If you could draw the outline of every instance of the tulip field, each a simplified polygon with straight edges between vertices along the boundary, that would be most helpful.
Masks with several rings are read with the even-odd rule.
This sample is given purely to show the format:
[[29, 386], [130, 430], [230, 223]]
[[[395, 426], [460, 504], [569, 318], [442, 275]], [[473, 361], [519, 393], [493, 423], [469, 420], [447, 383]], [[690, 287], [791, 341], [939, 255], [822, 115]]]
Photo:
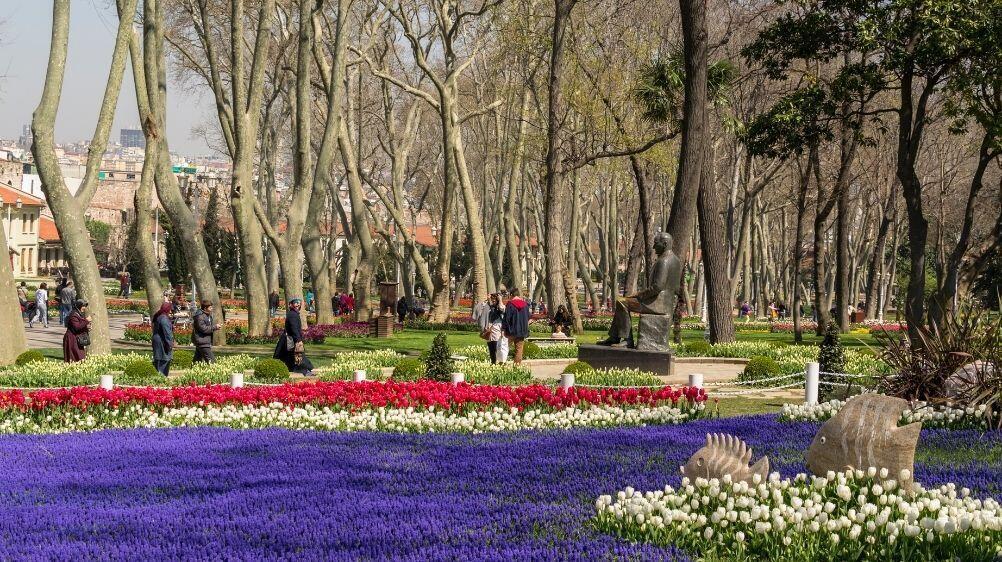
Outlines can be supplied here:
[[[679, 537], [679, 546], [635, 529], [616, 528], [598, 515], [599, 498], [630, 488], [641, 492], [681, 486], [679, 467], [704, 442], [707, 431], [741, 435], [758, 455], [768, 454], [778, 477], [791, 478], [804, 470], [803, 454], [818, 428], [817, 423], [781, 421], [773, 414], [641, 427], [471, 434], [340, 432], [210, 428], [134, 429], [0, 437], [0, 559], [225, 559], [580, 560], [584, 559], [685, 560], [694, 554], [692, 537]], [[930, 489], [951, 483], [974, 499], [1002, 496], [1002, 436], [997, 432], [933, 429], [921, 433], [914, 478]], [[835, 533], [848, 540], [852, 527]], [[843, 492], [833, 483], [832, 498]]]

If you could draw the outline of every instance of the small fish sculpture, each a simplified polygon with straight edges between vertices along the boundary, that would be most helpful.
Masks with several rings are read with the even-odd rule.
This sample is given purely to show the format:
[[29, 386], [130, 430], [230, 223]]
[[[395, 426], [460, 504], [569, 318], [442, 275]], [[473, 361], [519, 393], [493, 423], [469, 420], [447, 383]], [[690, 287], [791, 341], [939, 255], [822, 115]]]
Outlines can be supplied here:
[[753, 476], [757, 474], [761, 477], [761, 481], [765, 481], [769, 473], [769, 462], [768, 457], [764, 456], [753, 465], [749, 466], [753, 451], [740, 439], [734, 436], [726, 434], [707, 434], [706, 445], [696, 452], [681, 469], [683, 475], [693, 482], [696, 478], [715, 479], [722, 480], [725, 475], [730, 475], [733, 482], [753, 482]]
[[[848, 469], [886, 468], [891, 479], [899, 480], [901, 487], [907, 490], [911, 488], [915, 452], [921, 428], [921, 421], [900, 427], [898, 422], [903, 411], [910, 407], [905, 399], [876, 394], [864, 394], [851, 399], [836, 415], [823, 424], [810, 446], [806, 456], [808, 469], [814, 474], [820, 476], [825, 475], [828, 471], [843, 472]], [[900, 479], [901, 470], [908, 470], [908, 478]]]

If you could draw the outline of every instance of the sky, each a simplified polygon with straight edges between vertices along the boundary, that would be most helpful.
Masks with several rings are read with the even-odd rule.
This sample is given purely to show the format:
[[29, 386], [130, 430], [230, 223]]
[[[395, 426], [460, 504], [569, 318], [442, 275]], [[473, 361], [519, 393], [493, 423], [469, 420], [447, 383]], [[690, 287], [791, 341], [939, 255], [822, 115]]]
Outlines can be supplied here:
[[[118, 20], [112, 3], [108, 0], [72, 0], [68, 59], [56, 129], [57, 143], [91, 139], [104, 91]], [[29, 124], [41, 94], [49, 51], [52, 3], [46, 0], [3, 0], [5, 11], [0, 17], [0, 138], [18, 139], [23, 125]], [[206, 90], [202, 89], [194, 93], [173, 87], [168, 89], [168, 135], [171, 151], [186, 156], [196, 156], [214, 154], [202, 139], [192, 134], [193, 127], [214, 123], [213, 107]], [[117, 142], [120, 128], [134, 128], [139, 123], [131, 67], [127, 66], [110, 139]]]

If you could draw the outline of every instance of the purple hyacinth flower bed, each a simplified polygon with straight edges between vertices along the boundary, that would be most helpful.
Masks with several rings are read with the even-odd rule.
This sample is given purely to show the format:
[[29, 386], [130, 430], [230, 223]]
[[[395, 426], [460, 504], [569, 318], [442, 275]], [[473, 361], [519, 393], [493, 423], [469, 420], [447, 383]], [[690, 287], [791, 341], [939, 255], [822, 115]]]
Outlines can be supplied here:
[[[773, 415], [700, 421], [676, 426], [477, 435], [408, 435], [271, 430], [188, 429], [111, 431], [43, 436], [13, 435], [0, 437], [0, 559], [123, 559], [502, 560], [587, 559], [686, 560], [686, 554], [675, 549], [630, 543], [596, 531], [591, 524], [596, 497], [630, 486], [646, 491], [680, 483], [679, 466], [704, 443], [706, 432], [728, 432], [744, 438], [758, 455], [769, 454], [775, 469], [787, 477], [804, 470], [803, 455], [818, 425], [778, 422]], [[929, 485], [951, 482], [970, 487], [976, 495], [999, 497], [1002, 484], [1002, 434], [968, 431], [923, 431], [917, 456], [916, 479]]]

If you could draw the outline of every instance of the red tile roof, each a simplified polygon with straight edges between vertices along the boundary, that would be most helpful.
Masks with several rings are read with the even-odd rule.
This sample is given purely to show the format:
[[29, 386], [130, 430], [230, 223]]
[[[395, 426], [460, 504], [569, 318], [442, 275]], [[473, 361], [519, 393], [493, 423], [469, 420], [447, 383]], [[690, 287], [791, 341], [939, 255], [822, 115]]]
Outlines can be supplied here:
[[44, 202], [40, 199], [18, 189], [6, 184], [0, 183], [0, 196], [2, 199], [4, 204], [16, 204], [16, 200], [20, 198], [23, 205], [32, 206], [43, 206]]
[[40, 217], [39, 226], [39, 239], [46, 241], [60, 241], [60, 236], [58, 230], [53, 220], [43, 215]]

